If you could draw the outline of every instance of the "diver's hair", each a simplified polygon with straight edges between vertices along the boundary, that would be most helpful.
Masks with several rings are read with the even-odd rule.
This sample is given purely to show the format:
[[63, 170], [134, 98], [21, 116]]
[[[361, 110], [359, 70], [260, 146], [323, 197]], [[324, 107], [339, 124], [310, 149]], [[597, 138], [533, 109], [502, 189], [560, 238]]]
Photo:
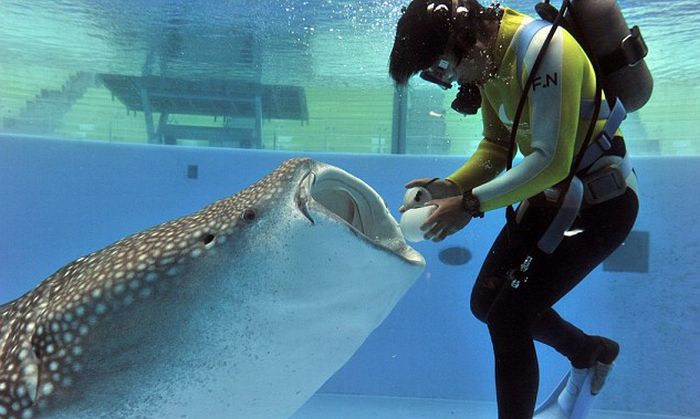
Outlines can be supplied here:
[[457, 0], [457, 6], [466, 6], [468, 13], [464, 14], [457, 14], [452, 12], [453, 4], [451, 0], [413, 0], [406, 8], [398, 22], [394, 44], [390, 55], [389, 72], [393, 80], [400, 85], [405, 85], [412, 76], [434, 64], [442, 54], [446, 52], [448, 41], [456, 28], [455, 52], [461, 58], [476, 42], [476, 27], [479, 19], [474, 20], [475, 16], [483, 17], [486, 10], [477, 0]]

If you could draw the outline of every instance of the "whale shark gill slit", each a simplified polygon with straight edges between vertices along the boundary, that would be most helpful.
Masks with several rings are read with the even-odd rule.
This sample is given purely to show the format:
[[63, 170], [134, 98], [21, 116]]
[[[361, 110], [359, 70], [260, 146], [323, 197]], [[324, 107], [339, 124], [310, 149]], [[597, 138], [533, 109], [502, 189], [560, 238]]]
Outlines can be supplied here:
[[312, 225], [316, 223], [310, 214], [308, 209], [309, 195], [309, 191], [313, 184], [315, 180], [315, 176], [313, 172], [314, 171], [310, 171], [304, 175], [300, 181], [297, 189], [297, 193], [295, 197], [296, 204], [298, 208], [305, 217], [309, 220]]

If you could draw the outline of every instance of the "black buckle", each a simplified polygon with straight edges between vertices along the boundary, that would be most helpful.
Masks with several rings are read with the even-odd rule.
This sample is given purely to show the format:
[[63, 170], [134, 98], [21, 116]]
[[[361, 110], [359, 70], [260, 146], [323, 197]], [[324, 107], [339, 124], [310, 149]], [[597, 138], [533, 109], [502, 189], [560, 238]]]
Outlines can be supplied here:
[[512, 269], [507, 272], [507, 278], [510, 282], [511, 288], [516, 289], [520, 288], [521, 285], [528, 282], [528, 277], [522, 272], [516, 269]]
[[639, 64], [645, 58], [648, 53], [648, 48], [643, 38], [640, 30], [637, 25], [630, 29], [630, 34], [623, 39], [618, 47], [608, 54], [600, 59], [600, 64], [604, 74], [610, 74], [628, 66], [633, 67]]
[[623, 194], [627, 188], [627, 184], [620, 167], [617, 165], [611, 165], [599, 170], [582, 178], [585, 187], [584, 192], [585, 199], [587, 203], [593, 205], [607, 201]]
[[621, 41], [620, 48], [628, 66], [632, 67], [636, 65], [645, 58], [648, 53], [648, 48], [641, 34], [639, 27], [635, 25], [631, 30], [629, 35]]
[[510, 286], [515, 289], [518, 289], [523, 284], [528, 282], [529, 278], [526, 273], [527, 273], [533, 260], [532, 256], [528, 255], [521, 264], [518, 269], [512, 269], [508, 271], [506, 275], [508, 280], [510, 281]]

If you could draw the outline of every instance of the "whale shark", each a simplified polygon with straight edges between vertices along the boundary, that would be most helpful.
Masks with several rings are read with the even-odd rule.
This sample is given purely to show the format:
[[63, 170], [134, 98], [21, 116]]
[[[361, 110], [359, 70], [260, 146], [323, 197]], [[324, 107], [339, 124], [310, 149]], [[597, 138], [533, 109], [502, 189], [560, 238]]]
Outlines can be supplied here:
[[425, 269], [424, 257], [408, 245], [382, 197], [362, 180], [337, 167], [306, 158], [289, 159], [258, 182], [199, 211], [139, 232], [65, 265], [21, 297], [0, 306], [0, 417], [14, 419], [36, 417], [59, 418], [286, 418], [293, 414], [343, 365], [382, 322]]

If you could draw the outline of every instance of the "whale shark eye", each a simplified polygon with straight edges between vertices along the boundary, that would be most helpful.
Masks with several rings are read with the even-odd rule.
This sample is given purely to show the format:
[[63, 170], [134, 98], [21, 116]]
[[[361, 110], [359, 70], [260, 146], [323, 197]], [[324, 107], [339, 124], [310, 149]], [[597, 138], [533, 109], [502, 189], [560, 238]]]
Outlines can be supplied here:
[[256, 219], [256, 212], [252, 209], [246, 209], [242, 215], [243, 220], [248, 221], [252, 221]]

